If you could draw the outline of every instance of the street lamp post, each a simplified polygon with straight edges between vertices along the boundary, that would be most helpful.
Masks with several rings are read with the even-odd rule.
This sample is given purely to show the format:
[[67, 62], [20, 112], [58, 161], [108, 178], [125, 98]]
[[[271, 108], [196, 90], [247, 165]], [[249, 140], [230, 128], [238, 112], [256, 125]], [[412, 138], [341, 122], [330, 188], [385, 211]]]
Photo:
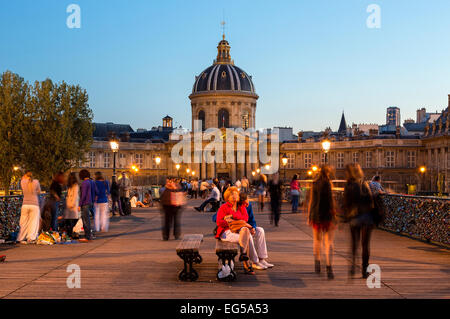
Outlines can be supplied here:
[[419, 171], [421, 175], [421, 185], [422, 183], [421, 191], [424, 192], [425, 186], [425, 181], [424, 179], [426, 171], [426, 167], [424, 166], [420, 166]]
[[329, 151], [331, 146], [331, 142], [327, 139], [326, 139], [322, 141], [322, 148], [325, 154], [325, 164], [327, 164], [328, 156], [327, 157], [328, 151]]
[[284, 178], [284, 182], [286, 182], [286, 166], [288, 161], [288, 157], [285, 155], [287, 154], [283, 154], [282, 158], [282, 162], [284, 174], [283, 180]]
[[117, 140], [115, 139], [114, 139], [110, 141], [110, 146], [113, 153], [113, 176], [116, 176], [116, 153], [118, 152], [119, 148], [119, 144]]
[[157, 166], [157, 185], [159, 185], [159, 165], [161, 161], [161, 157], [160, 156], [156, 156], [155, 158], [155, 162]]

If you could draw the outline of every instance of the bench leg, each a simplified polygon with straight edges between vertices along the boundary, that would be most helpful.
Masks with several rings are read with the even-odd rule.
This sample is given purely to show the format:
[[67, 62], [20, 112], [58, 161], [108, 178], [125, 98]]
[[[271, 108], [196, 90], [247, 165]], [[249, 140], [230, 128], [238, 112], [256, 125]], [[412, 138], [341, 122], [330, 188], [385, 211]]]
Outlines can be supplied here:
[[233, 269], [235, 264], [234, 259], [236, 255], [236, 253], [222, 253], [224, 252], [216, 254], [218, 255], [218, 257], [219, 263], [223, 266], [229, 265], [231, 271], [229, 276], [228, 276], [224, 278], [219, 278], [219, 274], [221, 270], [222, 269], [219, 269], [217, 275], [217, 279], [220, 281], [235, 281], [237, 276]]
[[202, 258], [198, 253], [194, 254], [190, 253], [191, 254], [179, 254], [179, 256], [183, 259], [184, 263], [184, 268], [179, 274], [178, 278], [182, 281], [196, 281], [199, 277], [197, 272], [193, 267], [193, 263], [200, 263], [202, 262]]

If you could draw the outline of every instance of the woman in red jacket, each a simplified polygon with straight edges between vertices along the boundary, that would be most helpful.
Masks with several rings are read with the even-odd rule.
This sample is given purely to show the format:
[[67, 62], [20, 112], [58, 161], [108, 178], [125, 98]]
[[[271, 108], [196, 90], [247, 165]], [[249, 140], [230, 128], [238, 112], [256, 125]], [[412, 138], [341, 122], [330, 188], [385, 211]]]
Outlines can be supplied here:
[[217, 215], [217, 229], [216, 238], [225, 241], [239, 243], [240, 251], [239, 261], [243, 261], [246, 274], [255, 274], [249, 262], [248, 252], [250, 247], [254, 247], [252, 234], [253, 235], [255, 231], [253, 228], [243, 227], [239, 230], [239, 233], [232, 232], [229, 227], [229, 221], [234, 220], [241, 220], [247, 222], [248, 220], [248, 215], [245, 206], [238, 206], [239, 196], [239, 190], [235, 187], [229, 187], [224, 194], [225, 203], [219, 208]]

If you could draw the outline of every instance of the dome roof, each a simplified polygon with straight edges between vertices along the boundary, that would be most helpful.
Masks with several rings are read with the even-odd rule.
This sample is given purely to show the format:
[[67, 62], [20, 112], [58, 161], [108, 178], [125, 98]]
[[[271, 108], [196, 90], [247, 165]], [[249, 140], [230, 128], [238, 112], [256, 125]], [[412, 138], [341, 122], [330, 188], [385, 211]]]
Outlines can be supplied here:
[[217, 47], [218, 51], [217, 58], [214, 62], [214, 64], [206, 69], [198, 76], [197, 76], [193, 87], [192, 94], [213, 92], [218, 91], [229, 91], [239, 93], [247, 93], [256, 95], [252, 79], [245, 71], [234, 65], [234, 61], [231, 60], [229, 43], [225, 39], [225, 34]]
[[193, 87], [192, 93], [201, 93], [211, 91], [232, 91], [252, 93], [255, 94], [254, 86], [251, 77], [244, 71], [238, 67], [231, 64], [214, 64], [206, 69], [197, 77]]

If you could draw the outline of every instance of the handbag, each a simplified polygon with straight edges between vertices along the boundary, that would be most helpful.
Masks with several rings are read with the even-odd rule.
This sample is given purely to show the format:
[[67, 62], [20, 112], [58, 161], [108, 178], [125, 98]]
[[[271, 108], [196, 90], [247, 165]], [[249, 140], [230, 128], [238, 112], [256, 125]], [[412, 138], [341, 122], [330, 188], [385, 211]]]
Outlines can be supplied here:
[[246, 227], [250, 229], [253, 229], [253, 227], [243, 220], [232, 220], [228, 222], [228, 225], [231, 232], [236, 233], [240, 233], [238, 232], [242, 229], [240, 228]]

